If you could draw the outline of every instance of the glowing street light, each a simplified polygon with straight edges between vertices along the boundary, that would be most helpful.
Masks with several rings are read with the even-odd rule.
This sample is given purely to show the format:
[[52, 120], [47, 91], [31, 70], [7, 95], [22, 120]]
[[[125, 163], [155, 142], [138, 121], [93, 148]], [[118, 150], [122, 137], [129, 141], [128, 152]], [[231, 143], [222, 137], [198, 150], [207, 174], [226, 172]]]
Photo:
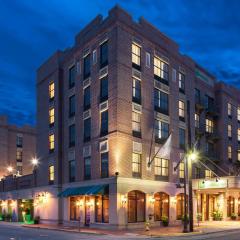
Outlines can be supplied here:
[[37, 166], [39, 163], [38, 159], [37, 158], [33, 158], [31, 161], [33, 166]]
[[12, 166], [8, 166], [7, 169], [8, 172], [11, 173], [13, 172], [13, 167]]
[[199, 154], [196, 150], [192, 150], [194, 151], [189, 152], [188, 157], [190, 160], [194, 162], [198, 160], [199, 156]]

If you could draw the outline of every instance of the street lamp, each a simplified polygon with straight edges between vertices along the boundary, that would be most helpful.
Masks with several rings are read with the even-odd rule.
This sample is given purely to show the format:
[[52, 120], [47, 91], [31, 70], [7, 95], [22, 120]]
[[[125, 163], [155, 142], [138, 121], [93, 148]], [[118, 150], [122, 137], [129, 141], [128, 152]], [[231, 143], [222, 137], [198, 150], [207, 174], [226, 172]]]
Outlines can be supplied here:
[[39, 162], [37, 158], [33, 158], [31, 161], [32, 164], [35, 168], [39, 163]]
[[12, 166], [8, 166], [7, 169], [8, 172], [11, 173], [13, 172], [13, 167]]
[[37, 174], [36, 169], [37, 171], [37, 166], [39, 165], [39, 161], [35, 156], [31, 161], [31, 162], [33, 166], [33, 170], [34, 182], [35, 187], [37, 183]]

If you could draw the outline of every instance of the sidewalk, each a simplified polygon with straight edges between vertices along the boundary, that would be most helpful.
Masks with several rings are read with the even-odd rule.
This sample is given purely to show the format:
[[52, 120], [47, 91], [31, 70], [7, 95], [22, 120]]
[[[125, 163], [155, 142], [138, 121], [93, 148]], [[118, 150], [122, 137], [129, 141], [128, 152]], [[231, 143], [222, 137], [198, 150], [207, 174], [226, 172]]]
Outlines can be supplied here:
[[[205, 234], [225, 231], [238, 230], [240, 229], [240, 221], [222, 221], [218, 222], [214, 221], [210, 221], [208, 222], [204, 222], [194, 228], [196, 230], [192, 233], [182, 233], [183, 225], [178, 226], [160, 227], [152, 227], [150, 231], [145, 231], [145, 229], [138, 229], [116, 230], [111, 230], [101, 229], [82, 227], [80, 229], [80, 233], [103, 235], [127, 236], [149, 236], [153, 237], [162, 236], [181, 236], [188, 235]], [[53, 225], [40, 224], [36, 225], [23, 225], [24, 227], [31, 228], [39, 228], [52, 230], [56, 230], [70, 232], [79, 232], [79, 229], [74, 227], [66, 227], [59, 225]]]

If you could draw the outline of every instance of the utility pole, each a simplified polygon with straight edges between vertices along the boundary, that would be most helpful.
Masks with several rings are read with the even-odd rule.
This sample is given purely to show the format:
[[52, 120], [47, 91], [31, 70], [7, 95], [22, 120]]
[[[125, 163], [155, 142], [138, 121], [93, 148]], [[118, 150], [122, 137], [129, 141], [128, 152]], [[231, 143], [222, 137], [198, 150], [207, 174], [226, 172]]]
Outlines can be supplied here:
[[[186, 161], [188, 176], [188, 181], [189, 205], [189, 231], [192, 232], [193, 232], [194, 225], [193, 222], [193, 202], [192, 185], [192, 159], [188, 158], [188, 156], [186, 157]], [[190, 114], [190, 102], [188, 99], [187, 104], [187, 113], [188, 121], [187, 119], [188, 129], [188, 149], [192, 149], [191, 132]]]

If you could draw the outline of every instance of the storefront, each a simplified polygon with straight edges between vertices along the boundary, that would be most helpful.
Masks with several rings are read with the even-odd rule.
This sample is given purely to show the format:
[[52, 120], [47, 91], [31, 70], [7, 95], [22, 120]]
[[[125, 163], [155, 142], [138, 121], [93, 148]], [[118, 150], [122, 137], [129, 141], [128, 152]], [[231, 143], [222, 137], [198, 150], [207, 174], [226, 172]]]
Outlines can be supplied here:
[[18, 202], [18, 221], [21, 222], [32, 223], [34, 218], [34, 207], [33, 200], [31, 199], [20, 199], [16, 202]]

